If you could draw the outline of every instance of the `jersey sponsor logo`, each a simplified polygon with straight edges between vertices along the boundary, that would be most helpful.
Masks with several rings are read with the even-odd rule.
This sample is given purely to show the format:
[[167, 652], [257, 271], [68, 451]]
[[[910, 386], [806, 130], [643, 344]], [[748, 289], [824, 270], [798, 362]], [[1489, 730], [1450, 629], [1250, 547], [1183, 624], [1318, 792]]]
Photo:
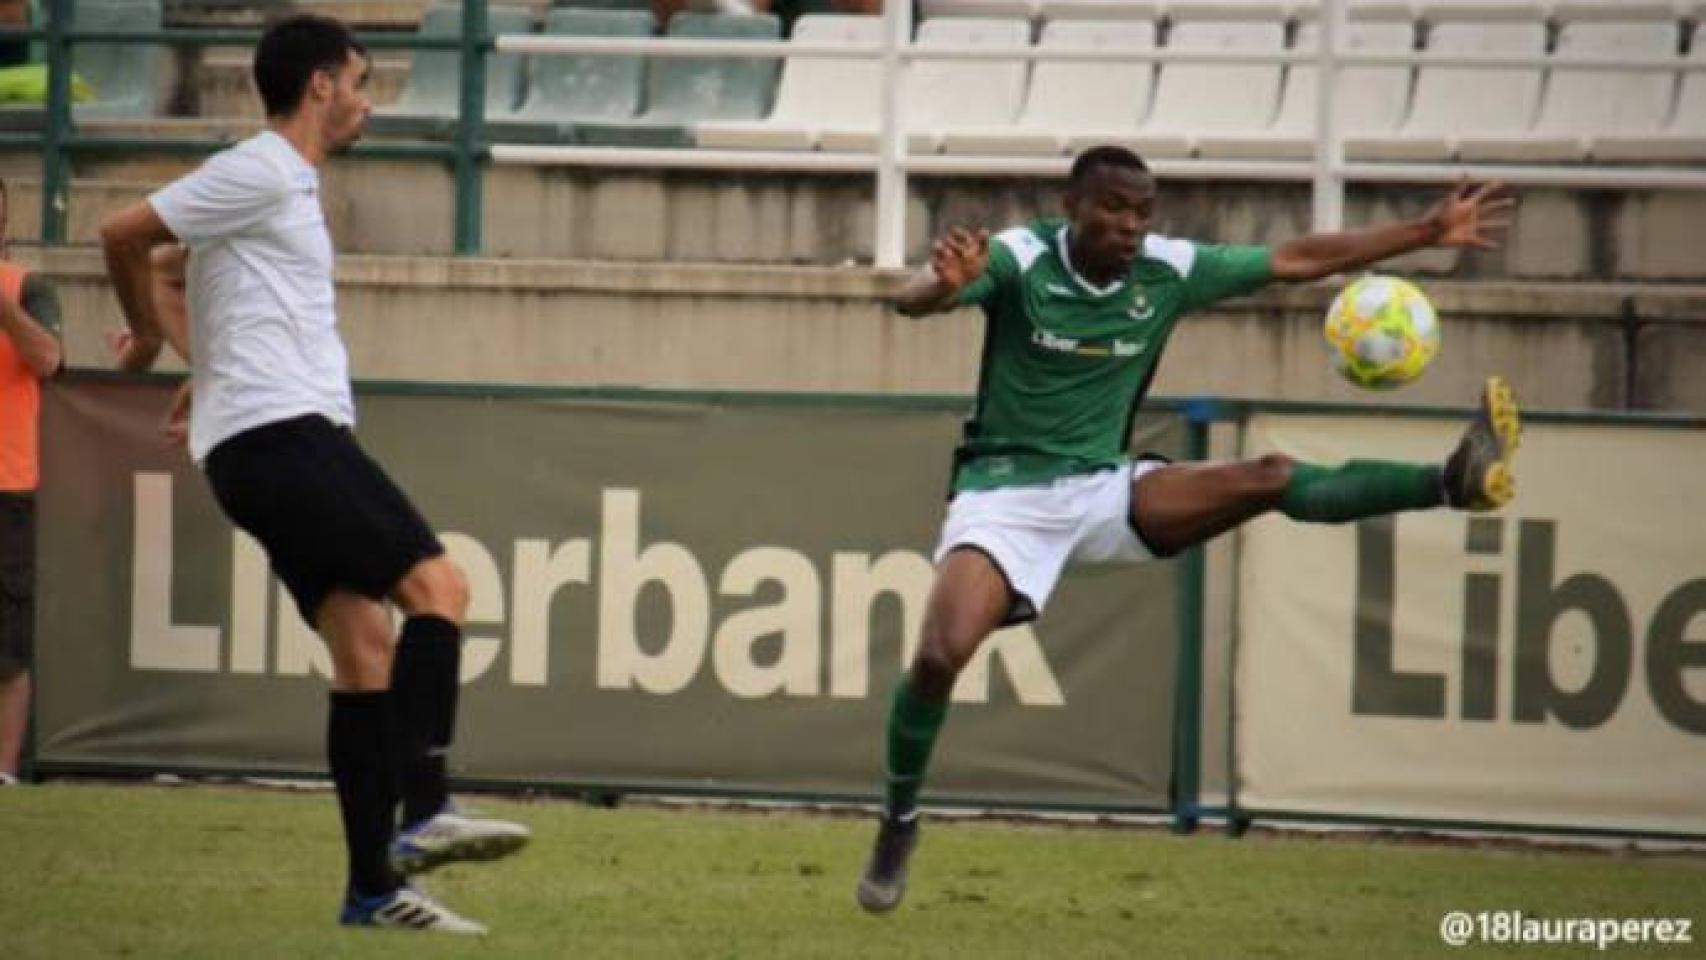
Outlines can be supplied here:
[[1060, 284], [1054, 283], [1049, 283], [1044, 286], [1047, 292], [1056, 296], [1072, 298], [1076, 296], [1075, 292], [1071, 289]]
[[1063, 337], [1042, 329], [1034, 329], [1031, 340], [1033, 344], [1047, 350], [1065, 353], [1072, 353], [1079, 352], [1082, 342], [1074, 338]]
[[1031, 341], [1033, 345], [1050, 351], [1088, 357], [1107, 357], [1124, 358], [1138, 355], [1148, 347], [1150, 341], [1146, 339], [1131, 341], [1116, 339], [1106, 344], [1088, 345], [1078, 339], [1061, 336], [1039, 328], [1033, 330]]

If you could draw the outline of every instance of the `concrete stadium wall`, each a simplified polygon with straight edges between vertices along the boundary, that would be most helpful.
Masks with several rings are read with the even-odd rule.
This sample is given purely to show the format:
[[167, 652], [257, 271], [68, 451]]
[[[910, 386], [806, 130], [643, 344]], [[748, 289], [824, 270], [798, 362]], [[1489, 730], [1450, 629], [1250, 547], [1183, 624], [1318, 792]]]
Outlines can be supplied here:
[[[493, 257], [836, 266], [872, 260], [874, 178], [863, 175], [667, 171], [500, 166], [487, 171], [483, 201], [484, 253]], [[1499, 251], [1473, 254], [1433, 253], [1410, 258], [1395, 268], [1424, 276], [1475, 279], [1706, 282], [1706, 245], [1697, 241], [1698, 224], [1706, 221], [1706, 192], [1523, 189], [1508, 245]], [[443, 165], [397, 161], [345, 160], [333, 162], [325, 176], [325, 203], [336, 244], [345, 253], [443, 255], [452, 251], [453, 180]], [[1310, 196], [1307, 185], [1163, 181], [1158, 232], [1231, 243], [1276, 243], [1309, 230]], [[953, 224], [997, 229], [1060, 209], [1059, 184], [1031, 179], [970, 179], [913, 177], [908, 201], [907, 248], [912, 263], [924, 257], [930, 239]], [[81, 159], [76, 165], [68, 212], [70, 241], [92, 244], [101, 216], [191, 168], [189, 157], [134, 157]], [[1438, 188], [1358, 184], [1348, 193], [1347, 224], [1357, 225], [1419, 214], [1441, 195]], [[39, 237], [39, 155], [0, 153], [0, 172], [13, 184], [13, 236]], [[197, 126], [234, 138], [248, 134], [254, 121], [233, 120]], [[185, 131], [156, 123], [126, 132], [179, 136]]]
[[[893, 315], [878, 300], [899, 278], [865, 268], [692, 266], [473, 259], [345, 256], [339, 264], [339, 310], [357, 378], [752, 391], [966, 394], [975, 388], [982, 339], [981, 318], [971, 310], [920, 322]], [[1442, 355], [1422, 382], [1394, 394], [1369, 395], [1341, 383], [1329, 368], [1318, 324], [1335, 288], [1327, 284], [1279, 288], [1186, 321], [1174, 338], [1154, 389], [1158, 394], [1459, 405], [1468, 402], [1483, 375], [1503, 372], [1529, 407], [1554, 409], [1644, 409], [1706, 414], [1706, 287], [1642, 285], [1473, 283], [1440, 280], [1425, 285], [1447, 322]], [[25, 250], [22, 254], [59, 282], [66, 311], [69, 359], [74, 366], [106, 366], [102, 332], [120, 319], [95, 250]]]

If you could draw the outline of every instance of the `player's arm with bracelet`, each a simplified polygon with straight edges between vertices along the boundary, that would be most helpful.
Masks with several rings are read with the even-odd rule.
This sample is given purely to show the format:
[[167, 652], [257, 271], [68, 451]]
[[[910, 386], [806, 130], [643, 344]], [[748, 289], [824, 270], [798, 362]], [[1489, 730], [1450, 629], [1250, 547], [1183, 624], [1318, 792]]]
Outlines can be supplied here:
[[1272, 278], [1277, 281], [1310, 281], [1365, 267], [1388, 258], [1428, 247], [1471, 247], [1485, 249], [1497, 246], [1491, 233], [1508, 227], [1515, 202], [1496, 181], [1477, 185], [1463, 182], [1423, 216], [1416, 219], [1354, 231], [1309, 234], [1276, 246], [1272, 253]]

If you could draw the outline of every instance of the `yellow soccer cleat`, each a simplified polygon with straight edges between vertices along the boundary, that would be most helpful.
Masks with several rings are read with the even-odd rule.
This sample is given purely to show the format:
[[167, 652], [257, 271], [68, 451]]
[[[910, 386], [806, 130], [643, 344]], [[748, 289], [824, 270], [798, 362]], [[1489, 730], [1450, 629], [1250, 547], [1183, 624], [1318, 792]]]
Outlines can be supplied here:
[[1454, 508], [1479, 512], [1500, 509], [1513, 499], [1515, 488], [1512, 459], [1520, 441], [1520, 417], [1517, 404], [1509, 386], [1501, 377], [1493, 376], [1485, 384], [1475, 416], [1444, 467], [1444, 482], [1448, 504]]

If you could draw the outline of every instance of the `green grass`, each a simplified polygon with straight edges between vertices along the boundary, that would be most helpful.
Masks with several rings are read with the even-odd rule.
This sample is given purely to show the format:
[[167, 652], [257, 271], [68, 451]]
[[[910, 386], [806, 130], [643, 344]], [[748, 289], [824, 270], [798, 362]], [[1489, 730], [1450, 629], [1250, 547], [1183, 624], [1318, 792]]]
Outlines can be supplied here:
[[[1435, 932], [1444, 911], [1518, 909], [1537, 916], [1681, 916], [1706, 921], [1706, 858], [1258, 836], [1236, 841], [1210, 833], [1184, 838], [1158, 831], [935, 820], [927, 824], [908, 903], [888, 918], [865, 917], [853, 904], [852, 888], [872, 831], [865, 820], [821, 815], [627, 807], [605, 811], [562, 802], [481, 801], [482, 809], [531, 824], [536, 842], [514, 861], [445, 868], [423, 885], [495, 932], [473, 943], [428, 935], [339, 929], [333, 922], [343, 864], [331, 796], [228, 788], [58, 785], [0, 791], [0, 958], [89, 957], [363, 957], [376, 956], [585, 957], [1346, 957], [1591, 955], [1594, 948], [1476, 947], [1448, 952]], [[1639, 952], [1671, 957], [1706, 955], [1700, 943], [1692, 947], [1647, 947]]]

